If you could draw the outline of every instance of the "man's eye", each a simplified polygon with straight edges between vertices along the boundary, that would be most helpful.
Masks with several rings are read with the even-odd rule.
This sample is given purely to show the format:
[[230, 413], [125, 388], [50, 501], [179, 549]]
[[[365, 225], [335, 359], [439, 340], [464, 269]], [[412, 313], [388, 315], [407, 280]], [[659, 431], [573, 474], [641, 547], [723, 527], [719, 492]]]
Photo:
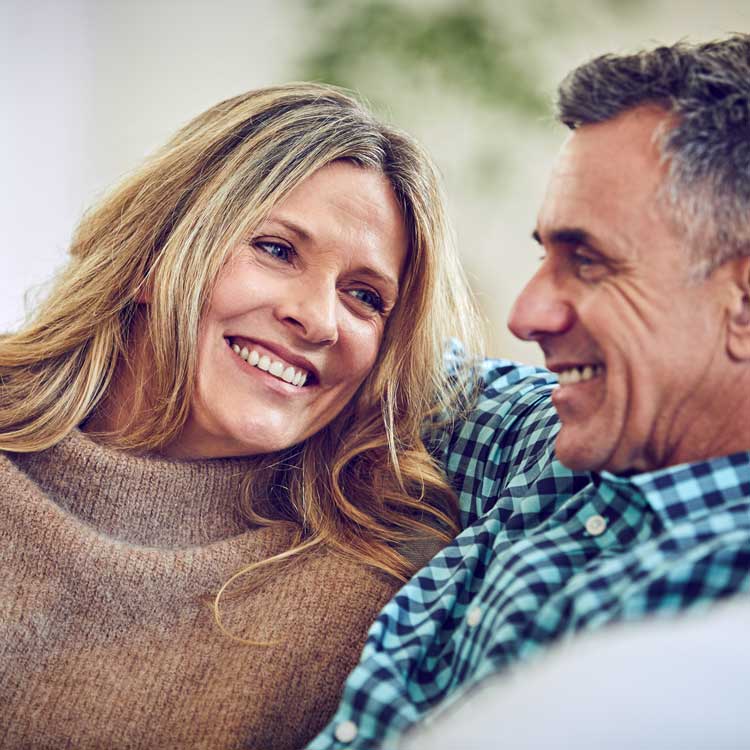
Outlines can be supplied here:
[[601, 258], [594, 254], [587, 252], [577, 251], [572, 254], [572, 261], [574, 265], [576, 274], [583, 280], [588, 281], [597, 281], [606, 274], [606, 267]]
[[367, 289], [353, 289], [346, 292], [351, 296], [360, 301], [375, 311], [382, 312], [384, 309], [384, 304], [382, 298], [374, 291]]
[[253, 246], [262, 252], [272, 257], [285, 262], [290, 262], [295, 251], [290, 246], [272, 241], [264, 240], [262, 241], [254, 241]]

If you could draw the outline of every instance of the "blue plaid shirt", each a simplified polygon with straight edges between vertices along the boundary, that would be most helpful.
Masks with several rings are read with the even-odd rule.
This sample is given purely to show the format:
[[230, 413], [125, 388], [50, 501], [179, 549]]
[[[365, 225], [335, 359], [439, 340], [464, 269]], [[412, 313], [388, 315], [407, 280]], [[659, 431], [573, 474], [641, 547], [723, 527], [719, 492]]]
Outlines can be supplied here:
[[555, 640], [616, 621], [641, 619], [650, 613], [668, 614], [708, 605], [712, 601], [750, 588], [750, 454], [743, 453], [631, 476], [574, 474], [553, 459], [553, 442], [559, 425], [549, 398], [555, 380], [548, 373], [502, 361], [487, 364], [484, 393], [474, 411], [445, 445], [444, 463], [459, 493], [464, 531], [406, 584], [382, 611], [370, 631], [361, 660], [348, 679], [338, 712], [309, 749], [387, 747], [438, 703], [451, 700], [489, 674], [530, 657]]

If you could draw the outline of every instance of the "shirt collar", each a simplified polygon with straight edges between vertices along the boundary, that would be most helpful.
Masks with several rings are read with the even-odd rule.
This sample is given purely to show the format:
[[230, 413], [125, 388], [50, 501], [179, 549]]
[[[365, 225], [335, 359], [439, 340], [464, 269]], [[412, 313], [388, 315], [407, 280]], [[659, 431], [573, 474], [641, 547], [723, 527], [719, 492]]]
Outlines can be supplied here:
[[613, 485], [621, 490], [641, 493], [653, 510], [666, 525], [712, 513], [739, 499], [750, 498], [750, 452], [741, 452], [708, 460], [672, 466], [652, 471], [626, 476], [615, 475], [604, 471], [593, 481]]

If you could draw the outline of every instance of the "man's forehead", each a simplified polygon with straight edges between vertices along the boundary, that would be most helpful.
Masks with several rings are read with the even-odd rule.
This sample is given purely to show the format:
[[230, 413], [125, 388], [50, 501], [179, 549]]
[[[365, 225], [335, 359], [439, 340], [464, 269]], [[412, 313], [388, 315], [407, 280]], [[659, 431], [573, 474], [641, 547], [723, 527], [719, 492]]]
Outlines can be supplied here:
[[538, 229], [543, 238], [546, 231], [554, 231], [562, 225], [573, 225], [584, 220], [593, 221], [619, 218], [626, 222], [629, 216], [644, 218], [643, 212], [654, 212], [657, 195], [666, 170], [657, 141], [670, 122], [668, 113], [657, 107], [639, 107], [606, 122], [581, 126], [566, 136], [551, 170], [544, 200], [539, 212]]
[[626, 173], [638, 173], [644, 170], [658, 172], [660, 176], [664, 171], [659, 141], [671, 121], [670, 115], [660, 108], [643, 106], [628, 111], [610, 120], [581, 126], [570, 132], [561, 146], [552, 171], [564, 173], [585, 171], [587, 175], [598, 176], [612, 180], [625, 179]]

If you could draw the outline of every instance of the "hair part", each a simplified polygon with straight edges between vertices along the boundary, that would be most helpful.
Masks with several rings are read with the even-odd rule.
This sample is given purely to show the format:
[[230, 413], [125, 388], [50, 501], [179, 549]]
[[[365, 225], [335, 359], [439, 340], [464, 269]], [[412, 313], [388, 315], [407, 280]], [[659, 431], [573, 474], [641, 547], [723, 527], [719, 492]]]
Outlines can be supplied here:
[[[257, 573], [323, 543], [405, 581], [417, 568], [399, 548], [405, 540], [427, 535], [446, 542], [457, 529], [456, 496], [425, 446], [426, 432], [435, 415], [457, 414], [470, 379], [468, 366], [448, 378], [442, 355], [451, 336], [464, 340], [470, 353], [481, 351], [478, 316], [449, 234], [437, 174], [429, 158], [409, 136], [376, 120], [356, 99], [334, 86], [291, 84], [255, 91], [224, 101], [198, 116], [82, 220], [72, 243], [70, 260], [47, 298], [24, 328], [0, 339], [0, 451], [39, 451], [54, 444], [94, 414], [111, 387], [118, 369], [131, 366], [135, 327], [145, 326], [150, 368], [137, 423], [100, 437], [121, 450], [159, 451], [177, 436], [188, 418], [193, 391], [198, 330], [215, 281], [233, 246], [262, 222], [275, 204], [319, 168], [341, 159], [386, 176], [403, 213], [410, 244], [399, 299], [388, 320], [377, 362], [357, 393], [331, 425], [280, 455], [259, 456], [247, 483], [242, 504], [252, 524], [292, 524], [296, 542], [289, 552], [240, 571]], [[257, 498], [272, 497], [268, 512], [260, 512]]]
[[569, 72], [558, 88], [557, 118], [572, 129], [609, 120], [639, 106], [657, 106], [674, 117], [656, 136], [667, 170], [661, 197], [669, 216], [685, 239], [691, 260], [699, 275], [708, 275], [712, 270], [730, 259], [750, 255], [750, 34], [735, 34], [725, 39], [701, 44], [678, 43], [630, 55], [602, 55]]

